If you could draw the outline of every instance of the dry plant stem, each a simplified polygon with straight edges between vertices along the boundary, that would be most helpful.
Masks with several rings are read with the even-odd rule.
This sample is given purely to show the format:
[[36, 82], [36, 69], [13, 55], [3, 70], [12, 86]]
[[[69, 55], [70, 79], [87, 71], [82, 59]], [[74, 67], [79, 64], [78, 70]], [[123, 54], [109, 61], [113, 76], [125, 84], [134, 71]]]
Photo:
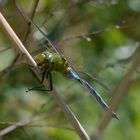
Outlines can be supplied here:
[[126, 29], [130, 27], [132, 25], [124, 26], [114, 25], [116, 26], [106, 28], [101, 30], [90, 32], [82, 32], [78, 34], [66, 37], [63, 38], [59, 40], [54, 42], [55, 45], [59, 45], [65, 42], [70, 41], [74, 39], [77, 39], [82, 38], [88, 41], [91, 41], [91, 38], [89, 37], [92, 37], [96, 35], [99, 35], [106, 32], [109, 32], [114, 29], [120, 30], [121, 29]]
[[2, 123], [5, 124], [10, 124], [10, 126], [0, 131], [0, 137], [2, 137], [7, 134], [11, 132], [20, 127], [28, 126], [28, 125], [34, 121], [39, 120], [43, 118], [48, 118], [52, 116], [54, 114], [61, 111], [59, 110], [61, 109], [56, 108], [58, 109], [55, 109], [42, 116], [37, 116], [33, 118], [25, 120], [19, 121], [20, 122], [10, 123], [12, 122], [8, 123]]
[[[9, 70], [10, 69], [13, 67], [19, 58], [20, 56], [19, 52], [16, 57], [14, 59], [10, 66], [7, 67], [7, 68], [0, 72], [0, 75], [6, 74]], [[31, 13], [30, 16], [31, 14], [30, 18], [33, 19], [38, 5], [39, 1], [40, 0], [36, 0], [33, 4], [31, 11]], [[23, 40], [23, 44], [26, 44], [27, 39], [30, 32], [31, 24], [29, 21], [28, 25], [27, 32], [26, 30], [25, 36]], [[15, 4], [16, 6], [16, 0], [14, 0]]]
[[[123, 98], [126, 97], [128, 89], [130, 88], [132, 82], [132, 78], [135, 73], [137, 69], [140, 65], [140, 45], [139, 45], [135, 52], [135, 54], [132, 59], [131, 65], [127, 72], [124, 76], [120, 82], [120, 83], [116, 89], [116, 90], [111, 102], [111, 110], [115, 110], [115, 112], [118, 108]], [[96, 139], [96, 140], [100, 139], [101, 136], [103, 132], [106, 128], [111, 120], [111, 114], [107, 112], [104, 117], [99, 126], [97, 130], [97, 133], [92, 138], [92, 139]]]
[[20, 127], [22, 127], [27, 125], [32, 122], [30, 121], [32, 120], [24, 120], [26, 121], [21, 121], [14, 124], [0, 131], [0, 137], [1, 137], [11, 132]]
[[[81, 139], [82, 140], [90, 140], [90, 138], [78, 120], [74, 114], [68, 106], [55, 90], [51, 92], [48, 92], [48, 93], [59, 106], [62, 110], [70, 122]], [[11, 39], [13, 40], [20, 51], [22, 53], [26, 56], [25, 57], [29, 59], [31, 64], [35, 67], [33, 68], [32, 66], [32, 69], [38, 78], [41, 79], [42, 75], [39, 73], [38, 72], [37, 65], [33, 58], [30, 55], [28, 51], [27, 51], [22, 43], [14, 32], [10, 26], [4, 18], [0, 12], [0, 21], [2, 24], [2, 25], [6, 30], [8, 34], [9, 34]], [[43, 85], [44, 83], [44, 87], [47, 87], [45, 86], [49, 84], [48, 83], [47, 79], [45, 79]], [[17, 128], [17, 125], [16, 125], [11, 128], [9, 128], [10, 130], [10, 132], [16, 128]]]
[[[82, 140], [90, 140], [90, 138], [80, 123], [72, 111], [62, 98], [61, 98], [55, 89], [52, 91], [48, 92], [49, 96], [56, 102], [64, 113], [67, 118], [71, 124], [74, 128], [76, 132], [79, 136], [81, 139]], [[47, 84], [48, 86], [48, 81], [46, 78], [43, 83], [43, 84], [45, 88]], [[36, 74], [39, 79], [41, 79], [41, 75], [40, 75], [33, 69], [32, 69], [35, 74]]]
[[25, 55], [28, 60], [29, 60], [30, 64], [32, 64], [35, 68], [37, 66], [36, 62], [34, 60], [24, 46], [17, 36], [16, 34], [12, 29], [8, 23], [3, 16], [1, 12], [0, 13], [0, 22], [3, 27], [6, 31], [10, 37], [10, 38], [16, 45], [16, 46], [22, 55]]
[[71, 110], [68, 105], [65, 104], [64, 100], [62, 100], [60, 96], [58, 96], [60, 95], [55, 92], [57, 91], [51, 91], [53, 92], [49, 92], [49, 94], [55, 101], [55, 103], [56, 101], [58, 105], [59, 103], [59, 105], [67, 117], [68, 119], [71, 123], [80, 137], [81, 139], [82, 140], [90, 140], [90, 138], [80, 123], [74, 114]]

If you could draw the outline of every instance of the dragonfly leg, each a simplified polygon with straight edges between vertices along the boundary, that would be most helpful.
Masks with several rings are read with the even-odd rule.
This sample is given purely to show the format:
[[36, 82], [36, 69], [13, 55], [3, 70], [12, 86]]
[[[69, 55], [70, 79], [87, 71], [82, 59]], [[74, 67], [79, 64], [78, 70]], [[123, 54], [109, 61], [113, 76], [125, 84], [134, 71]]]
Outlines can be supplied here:
[[45, 77], [48, 78], [49, 81], [50, 91], [53, 90], [52, 82], [52, 78], [51, 73], [49, 69], [45, 69], [42, 76], [41, 83], [43, 83]]
[[38, 91], [42, 90], [40, 91], [44, 90], [43, 87], [45, 86], [41, 86], [39, 87], [27, 88], [29, 89], [25, 92], [29, 92], [34, 90]]
[[49, 70], [46, 76], [48, 77], [46, 78], [50, 78], [49, 79], [50, 91], [53, 90], [52, 79], [51, 72]]
[[36, 75], [31, 68], [29, 68], [30, 72], [31, 72], [33, 77], [35, 77], [35, 78], [40, 84], [40, 81]]
[[35, 91], [52, 91], [52, 89], [51, 85], [49, 89], [45, 89], [44, 86], [45, 85], [39, 87], [27, 88], [29, 89], [25, 92], [29, 92], [34, 90]]
[[46, 75], [47, 75], [49, 71], [50, 70], [46, 68], [43, 72], [41, 80], [41, 82], [42, 84], [44, 80]]
[[[42, 84], [46, 76], [47, 79], [48, 77], [49, 82], [49, 86], [50, 88], [49, 89], [45, 89], [44, 86], [45, 85], [39, 86], [41, 87], [36, 87], [30, 88], [25, 92], [28, 92], [33, 90], [40, 91], [52, 91], [53, 90], [52, 81], [51, 73], [49, 69], [45, 69], [42, 75], [41, 81], [40, 81]], [[34, 73], [33, 72], [33, 74], [34, 74]]]

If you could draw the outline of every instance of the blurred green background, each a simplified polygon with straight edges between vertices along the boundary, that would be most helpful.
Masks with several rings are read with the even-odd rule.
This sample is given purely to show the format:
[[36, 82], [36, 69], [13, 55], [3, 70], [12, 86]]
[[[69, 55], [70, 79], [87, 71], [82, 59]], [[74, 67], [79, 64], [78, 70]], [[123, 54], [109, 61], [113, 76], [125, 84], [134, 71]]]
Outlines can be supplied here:
[[[115, 89], [123, 76], [127, 71], [131, 63], [131, 59], [130, 59], [138, 45], [140, 34], [140, 0], [58, 0], [40, 0], [34, 17], [34, 22], [44, 30], [50, 39], [73, 65], [76, 71], [82, 71], [83, 67], [85, 69], [99, 80], [105, 84], [108, 88], [105, 88], [86, 75], [80, 72], [81, 76], [92, 84], [109, 104]], [[40, 84], [32, 74], [27, 65], [22, 63], [20, 58], [17, 65], [7, 69], [6, 73], [2, 73], [12, 62], [17, 54], [17, 53], [7, 35], [0, 26], [0, 100], [0, 130], [1, 130], [16, 122], [38, 116], [38, 119], [34, 120], [30, 125], [19, 128], [3, 137], [4, 140], [25, 140], [29, 139], [38, 140], [79, 140], [78, 135], [73, 131], [72, 127], [64, 115], [59, 109], [57, 105], [50, 99], [46, 92], [33, 91], [26, 93], [27, 88], [39, 86]], [[103, 109], [98, 105], [94, 99], [90, 97], [87, 90], [78, 83], [69, 79], [65, 78], [59, 73], [53, 72], [53, 85], [71, 108], [89, 135], [94, 135], [96, 129], [99, 125], [104, 114]], [[140, 140], [140, 113], [139, 108], [140, 104], [139, 83], [140, 85], [139, 69], [133, 77], [133, 83], [129, 90], [127, 95], [121, 104], [117, 113], [120, 120], [118, 121], [113, 119], [106, 129], [102, 136], [102, 140], [131, 140]], [[28, 25], [17, 9], [13, 0], [0, 0], [0, 10], [8, 21], [21, 40], [24, 40]], [[38, 49], [42, 49], [42, 46], [38, 43], [42, 41], [45, 42], [43, 37], [32, 25], [31, 32], [27, 39], [26, 44], [27, 49], [31, 52], [33, 52]], [[35, 1], [33, 0], [18, 0], [16, 1], [22, 10], [29, 16]], [[1, 51], [9, 47], [12, 47], [5, 51]], [[84, 33], [88, 33], [87, 37]]]

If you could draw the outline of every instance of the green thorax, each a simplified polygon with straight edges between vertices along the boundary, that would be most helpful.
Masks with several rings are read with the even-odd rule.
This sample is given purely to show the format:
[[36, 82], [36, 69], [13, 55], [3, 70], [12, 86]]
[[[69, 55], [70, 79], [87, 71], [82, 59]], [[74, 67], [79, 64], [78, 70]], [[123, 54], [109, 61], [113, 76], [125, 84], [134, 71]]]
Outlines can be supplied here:
[[37, 60], [39, 64], [41, 67], [41, 69], [48, 69], [60, 72], [61, 73], [66, 76], [68, 76], [69, 72], [68, 68], [67, 61], [62, 59], [60, 55], [56, 53], [52, 53], [47, 51], [44, 52], [39, 54], [37, 58]]

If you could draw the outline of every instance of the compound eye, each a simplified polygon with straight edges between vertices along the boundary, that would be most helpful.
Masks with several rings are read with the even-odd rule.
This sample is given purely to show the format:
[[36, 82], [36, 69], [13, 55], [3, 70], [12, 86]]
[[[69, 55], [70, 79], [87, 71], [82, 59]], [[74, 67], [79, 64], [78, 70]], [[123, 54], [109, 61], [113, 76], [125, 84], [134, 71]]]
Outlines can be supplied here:
[[42, 52], [42, 57], [45, 58], [47, 56], [43, 53]]
[[49, 58], [53, 57], [52, 56], [52, 54], [49, 54]]

